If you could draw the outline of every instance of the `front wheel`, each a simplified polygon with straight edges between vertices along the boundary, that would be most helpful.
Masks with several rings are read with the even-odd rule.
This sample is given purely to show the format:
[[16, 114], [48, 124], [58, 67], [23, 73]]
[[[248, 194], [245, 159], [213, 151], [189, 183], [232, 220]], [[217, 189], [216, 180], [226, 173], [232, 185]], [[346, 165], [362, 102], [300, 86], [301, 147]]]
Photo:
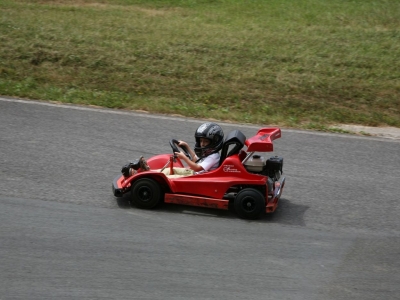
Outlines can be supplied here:
[[148, 178], [144, 178], [139, 180], [132, 186], [132, 202], [135, 206], [139, 208], [150, 209], [154, 208], [160, 202], [161, 198], [161, 188], [159, 184], [153, 180]]
[[239, 217], [246, 219], [258, 219], [265, 211], [265, 199], [261, 192], [255, 189], [247, 188], [240, 191], [236, 196], [234, 202], [234, 206], [235, 210]]

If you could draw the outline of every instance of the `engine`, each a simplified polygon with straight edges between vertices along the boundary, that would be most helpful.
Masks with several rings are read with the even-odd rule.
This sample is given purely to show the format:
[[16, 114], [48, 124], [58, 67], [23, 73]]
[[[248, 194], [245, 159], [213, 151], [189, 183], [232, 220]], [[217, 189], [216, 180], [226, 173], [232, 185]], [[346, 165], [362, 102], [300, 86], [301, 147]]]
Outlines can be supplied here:
[[265, 161], [265, 158], [259, 155], [254, 155], [246, 161], [244, 165], [247, 170], [251, 173], [260, 174], [268, 177], [275, 181], [279, 180], [283, 172], [283, 158], [278, 156], [271, 157]]

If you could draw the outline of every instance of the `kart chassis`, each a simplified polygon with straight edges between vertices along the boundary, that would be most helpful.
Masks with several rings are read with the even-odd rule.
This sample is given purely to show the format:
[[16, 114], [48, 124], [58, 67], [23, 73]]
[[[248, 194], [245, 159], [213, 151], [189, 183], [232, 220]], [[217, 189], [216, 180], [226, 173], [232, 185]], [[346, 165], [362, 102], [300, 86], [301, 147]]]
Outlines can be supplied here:
[[[270, 213], [275, 212], [286, 181], [283, 175], [283, 158], [275, 156], [268, 159], [265, 164], [261, 164], [256, 170], [249, 167], [248, 162], [256, 157], [256, 153], [273, 152], [273, 140], [281, 137], [281, 130], [277, 128], [263, 128], [248, 140], [240, 130], [234, 130], [227, 135], [221, 151], [220, 165], [216, 170], [184, 177], [174, 175], [174, 167], [184, 167], [183, 162], [172, 154], [163, 154], [152, 157], [147, 160], [150, 170], [144, 171], [138, 169], [136, 174], [129, 176], [119, 175], [114, 179], [112, 187], [114, 196], [121, 197], [129, 192], [131, 193], [130, 202], [137, 207], [151, 209], [157, 206], [160, 202], [228, 210], [232, 206], [238, 215], [245, 219], [257, 219], [264, 213]], [[171, 149], [176, 152], [177, 140], [170, 140]], [[160, 171], [169, 167], [171, 176], [167, 176]], [[242, 149], [247, 146], [246, 152]], [[185, 154], [187, 149], [182, 149]]]

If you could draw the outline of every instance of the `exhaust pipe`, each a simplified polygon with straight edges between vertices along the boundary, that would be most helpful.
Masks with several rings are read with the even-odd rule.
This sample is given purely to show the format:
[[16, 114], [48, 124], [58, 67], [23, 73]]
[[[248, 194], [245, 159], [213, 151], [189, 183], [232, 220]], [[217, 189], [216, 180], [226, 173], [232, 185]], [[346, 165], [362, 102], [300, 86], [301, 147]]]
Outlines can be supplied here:
[[275, 184], [275, 190], [273, 198], [278, 200], [280, 197], [282, 193], [285, 182], [285, 177], [282, 176], [279, 181], [278, 180]]

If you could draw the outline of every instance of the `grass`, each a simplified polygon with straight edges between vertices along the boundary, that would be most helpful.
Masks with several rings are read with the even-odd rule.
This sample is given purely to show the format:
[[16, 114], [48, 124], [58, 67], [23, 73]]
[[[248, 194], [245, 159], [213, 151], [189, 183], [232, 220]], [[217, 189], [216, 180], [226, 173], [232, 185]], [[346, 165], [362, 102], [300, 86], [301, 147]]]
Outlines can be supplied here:
[[344, 123], [378, 126], [400, 126], [400, 2], [396, 0], [268, 0], [181, 0], [54, 0], [1, 0], [0, 9], [0, 94], [4, 95], [154, 112], [229, 121], [326, 130], [331, 124]]

